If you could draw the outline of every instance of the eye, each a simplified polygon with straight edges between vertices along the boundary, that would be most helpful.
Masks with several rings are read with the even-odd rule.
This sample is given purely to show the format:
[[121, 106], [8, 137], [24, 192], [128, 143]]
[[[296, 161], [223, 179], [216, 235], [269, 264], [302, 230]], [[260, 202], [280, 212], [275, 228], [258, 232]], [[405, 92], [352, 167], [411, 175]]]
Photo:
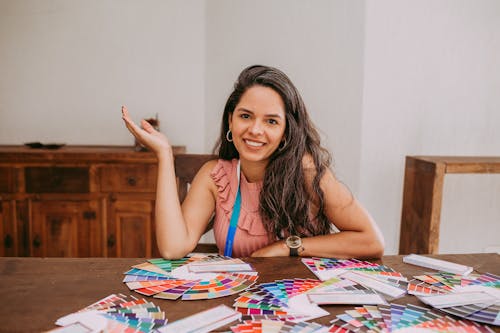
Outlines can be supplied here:
[[277, 125], [278, 123], [279, 122], [275, 119], [268, 119], [268, 123], [273, 125]]
[[246, 113], [242, 113], [241, 115], [240, 113], [240, 117], [243, 119], [249, 119], [250, 117], [250, 115]]

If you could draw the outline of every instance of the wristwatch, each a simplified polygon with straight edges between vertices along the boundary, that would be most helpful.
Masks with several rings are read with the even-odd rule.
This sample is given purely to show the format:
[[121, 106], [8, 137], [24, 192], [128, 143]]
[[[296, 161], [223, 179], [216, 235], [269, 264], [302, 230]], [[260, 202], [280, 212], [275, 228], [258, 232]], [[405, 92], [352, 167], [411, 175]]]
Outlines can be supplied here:
[[300, 237], [298, 236], [289, 236], [286, 240], [285, 242], [290, 251], [289, 255], [292, 256], [298, 256], [299, 252], [299, 248], [303, 247], [302, 246], [302, 241]]

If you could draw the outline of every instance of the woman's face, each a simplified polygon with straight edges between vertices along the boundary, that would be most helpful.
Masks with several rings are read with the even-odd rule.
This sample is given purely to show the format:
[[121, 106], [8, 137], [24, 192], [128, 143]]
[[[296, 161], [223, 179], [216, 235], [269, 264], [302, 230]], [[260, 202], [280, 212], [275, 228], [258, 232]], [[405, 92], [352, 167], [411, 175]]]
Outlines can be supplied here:
[[236, 106], [233, 113], [229, 117], [229, 127], [232, 133], [233, 143], [240, 155], [240, 159], [255, 162], [267, 162], [272, 154], [279, 146], [284, 139], [284, 134], [286, 126], [285, 109], [284, 103], [281, 97], [277, 92], [270, 88], [256, 85], [250, 88], [242, 95], [239, 102]]

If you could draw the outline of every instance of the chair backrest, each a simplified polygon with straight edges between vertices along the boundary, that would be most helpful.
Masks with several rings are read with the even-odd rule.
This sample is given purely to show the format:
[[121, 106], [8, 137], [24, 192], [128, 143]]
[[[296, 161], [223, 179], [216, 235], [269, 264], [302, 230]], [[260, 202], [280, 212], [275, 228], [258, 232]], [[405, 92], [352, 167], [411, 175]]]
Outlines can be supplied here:
[[[177, 178], [178, 193], [180, 202], [182, 203], [187, 194], [189, 186], [200, 168], [208, 161], [218, 158], [218, 155], [202, 154], [177, 154], [174, 159], [175, 167], [175, 171]], [[202, 243], [204, 242], [198, 244], [194, 251], [195, 252], [210, 253], [217, 253], [219, 248], [213, 243]], [[214, 221], [212, 219], [207, 226], [205, 233], [209, 232], [212, 229]]]
[[189, 185], [191, 183], [198, 171], [206, 162], [217, 158], [217, 155], [205, 154], [177, 154], [174, 159], [175, 167], [175, 171], [177, 178], [179, 199], [181, 204], [186, 197]]

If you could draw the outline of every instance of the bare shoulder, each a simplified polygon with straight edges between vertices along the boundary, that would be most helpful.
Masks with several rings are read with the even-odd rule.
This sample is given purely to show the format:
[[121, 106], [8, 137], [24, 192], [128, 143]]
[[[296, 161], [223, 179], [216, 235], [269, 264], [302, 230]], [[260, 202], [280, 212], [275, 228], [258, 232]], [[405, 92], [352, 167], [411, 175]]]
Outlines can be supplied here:
[[204, 163], [199, 170], [196, 176], [196, 177], [209, 178], [211, 179], [211, 174], [218, 162], [217, 158]]
[[207, 162], [203, 164], [196, 175], [194, 180], [193, 181], [193, 185], [196, 181], [196, 183], [202, 183], [214, 192], [217, 190], [215, 183], [212, 177], [211, 178], [211, 174], [218, 162], [218, 161], [219, 160], [215, 159]]

